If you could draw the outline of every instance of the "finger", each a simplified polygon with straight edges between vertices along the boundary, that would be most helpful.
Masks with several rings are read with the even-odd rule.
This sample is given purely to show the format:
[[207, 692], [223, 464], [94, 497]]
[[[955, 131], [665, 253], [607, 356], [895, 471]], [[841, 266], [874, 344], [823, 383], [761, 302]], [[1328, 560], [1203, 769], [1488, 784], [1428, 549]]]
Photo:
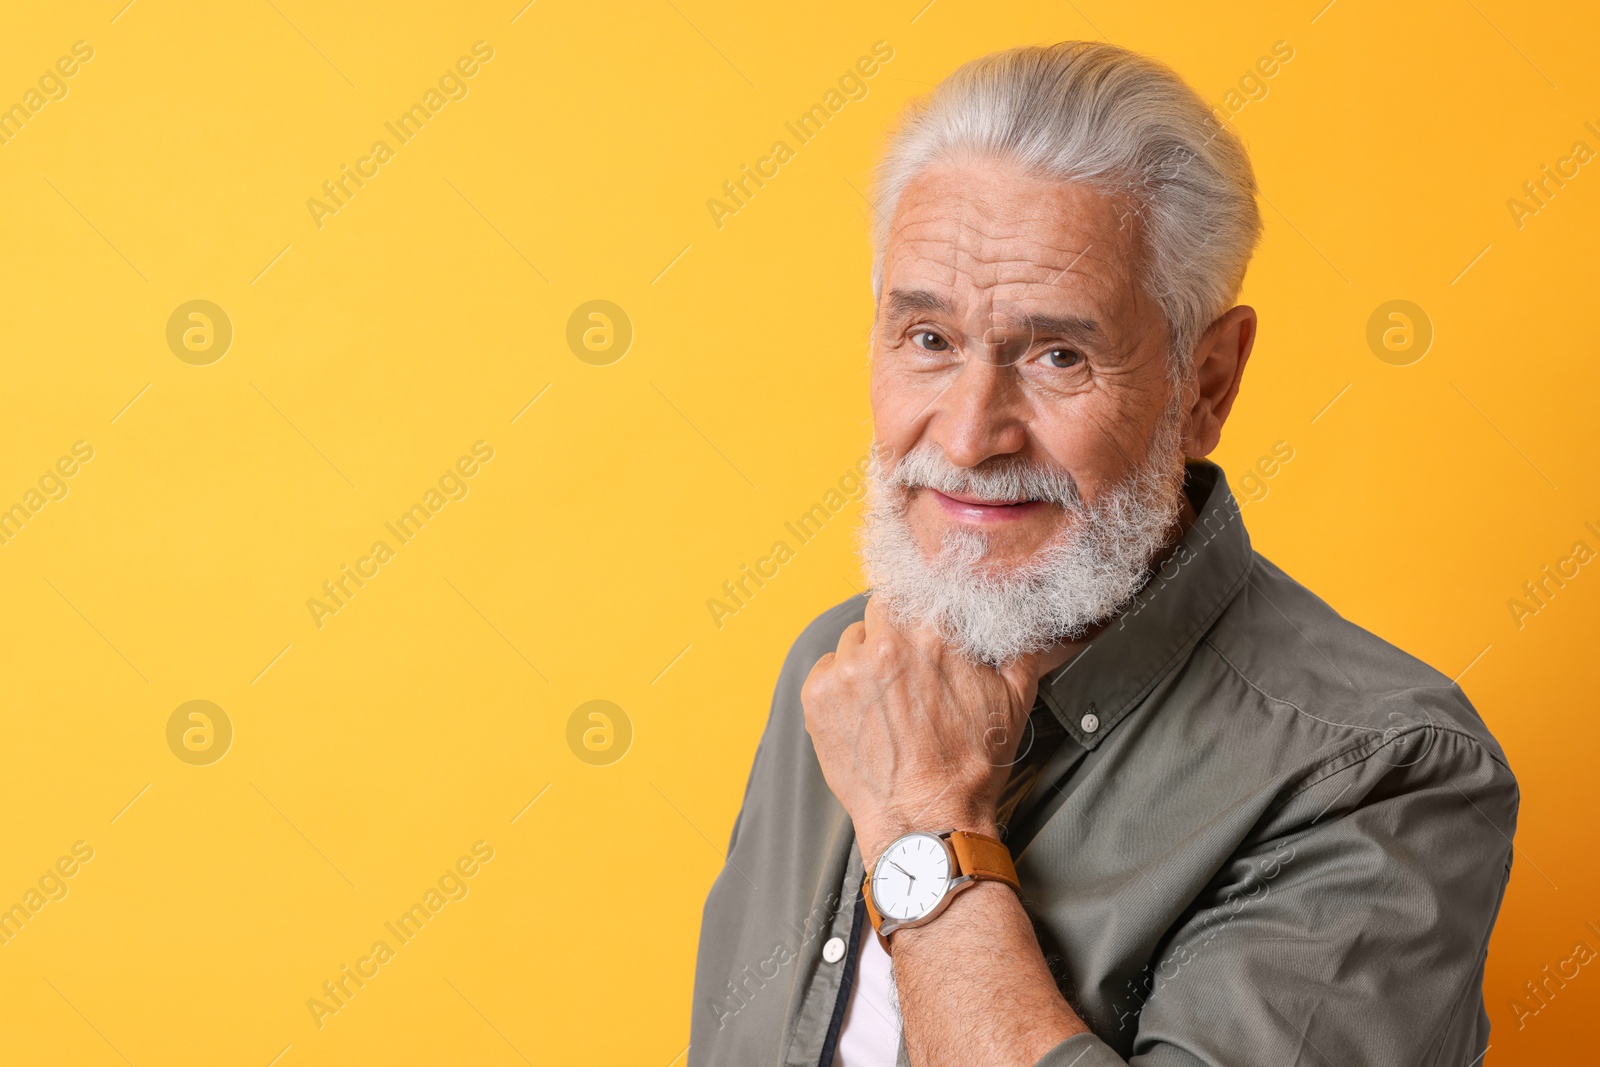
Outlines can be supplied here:
[[898, 643], [909, 646], [931, 665], [937, 668], [948, 649], [946, 641], [935, 623], [923, 621], [907, 628], [895, 622], [889, 610], [877, 603], [877, 597], [868, 601], [867, 618], [870, 633], [874, 636], [878, 634], [892, 635]]
[[936, 665], [942, 662], [950, 649], [949, 641], [934, 622], [923, 621], [902, 633], [904, 640], [920, 653], [929, 662]]
[[865, 642], [867, 633], [865, 623], [856, 621], [844, 629], [840, 636], [836, 650], [837, 656], [842, 659], [851, 657], [858, 653]]
[[876, 596], [869, 598], [865, 609], [863, 623], [863, 651], [886, 652], [899, 642], [899, 633], [892, 620], [888, 611]]
[[1021, 697], [1028, 697], [1035, 693], [1039, 679], [1038, 666], [1042, 653], [1031, 651], [999, 667], [999, 672], [1013, 691]]
[[819, 657], [810, 670], [802, 684], [801, 691], [802, 705], [808, 709], [813, 695], [817, 688], [832, 670], [836, 657], [834, 652], [828, 652]]
[[881, 642], [888, 648], [907, 645], [916, 646], [917, 630], [909, 632], [901, 627], [892, 616], [891, 612], [874, 597], [868, 601], [865, 619], [867, 626], [867, 643], [873, 644]]
[[891, 626], [887, 611], [882, 605], [878, 596], [874, 595], [869, 598], [865, 607], [864, 621], [868, 629], [875, 632], [878, 628]]

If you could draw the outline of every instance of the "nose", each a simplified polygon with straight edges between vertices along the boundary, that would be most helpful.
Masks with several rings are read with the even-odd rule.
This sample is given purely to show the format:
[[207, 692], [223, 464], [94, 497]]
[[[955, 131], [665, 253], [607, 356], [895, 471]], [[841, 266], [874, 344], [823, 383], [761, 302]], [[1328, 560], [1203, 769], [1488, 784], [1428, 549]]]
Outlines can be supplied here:
[[974, 467], [990, 457], [1018, 453], [1023, 449], [1026, 438], [1026, 426], [1021, 408], [1022, 399], [1014, 368], [979, 358], [966, 359], [957, 378], [941, 396], [933, 411], [929, 423], [931, 437], [953, 464], [965, 468]]

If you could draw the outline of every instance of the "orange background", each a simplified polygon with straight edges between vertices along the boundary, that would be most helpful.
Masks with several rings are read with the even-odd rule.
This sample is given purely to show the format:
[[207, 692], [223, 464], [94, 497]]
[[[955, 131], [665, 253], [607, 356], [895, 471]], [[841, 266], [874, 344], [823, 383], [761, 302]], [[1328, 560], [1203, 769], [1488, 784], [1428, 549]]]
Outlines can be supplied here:
[[[875, 151], [898, 107], [972, 56], [1020, 43], [1103, 37], [1167, 60], [1228, 115], [1253, 152], [1268, 230], [1245, 287], [1263, 330], [1218, 459], [1236, 484], [1282, 441], [1294, 456], [1251, 487], [1245, 515], [1256, 546], [1354, 620], [1458, 677], [1507, 750], [1524, 792], [1517, 855], [1486, 978], [1493, 1064], [1572, 1062], [1590, 1049], [1600, 981], [1587, 966], [1520, 1028], [1511, 1001], [1600, 925], [1593, 809], [1600, 568], [1586, 564], [1533, 615], [1507, 605], [1600, 525], [1593, 410], [1600, 383], [1591, 318], [1600, 182], [1586, 161], [1532, 214], [1507, 204], [1581, 142], [1600, 150], [1599, 18], [1589, 4], [1522, 8], [1501, 0], [1266, 4], [829, 3], [800, 9], [691, 0], [606, 4], [180, 3], [112, 0], [9, 12], [0, 45], [0, 107], [25, 95], [80, 40], [94, 51], [0, 146], [7, 380], [0, 411], [0, 505], [25, 508], [0, 550], [0, 667], [6, 680], [0, 906], [22, 902], [77, 841], [93, 850], [0, 948], [0, 1062], [127, 1063], [682, 1063], [699, 909], [721, 860], [782, 655], [802, 624], [858, 587], [851, 503], [739, 612], [716, 625], [705, 605], [837, 482], [867, 448], [868, 186]], [[881, 40], [894, 55], [736, 214], [714, 221], [708, 202]], [[492, 51], [411, 137], [330, 215], [307, 207], [481, 40]], [[1421, 358], [1369, 348], [1368, 318], [1391, 299], [1415, 303], [1434, 332]], [[168, 319], [189, 300], [210, 300], [232, 325], [230, 346], [176, 356]], [[581, 359], [568, 342], [568, 318], [593, 299], [621, 308], [632, 342]], [[442, 489], [425, 527], [377, 565], [368, 549], [481, 441], [494, 455]], [[382, 963], [361, 963], [394, 920], [444, 882], [425, 926]], [[307, 604], [349, 564], [377, 571], [319, 626]], [[377, 970], [335, 1013], [307, 1007], [347, 965]], [[218, 709], [201, 735], [167, 731], [176, 708], [199, 699]], [[1246, 78], [1279, 41], [1295, 53], [1267, 79]], [[94, 455], [57, 481], [46, 475], [81, 440]], [[479, 842], [494, 853], [468, 877], [447, 875]], [[606, 722], [572, 715], [594, 699], [613, 705]]]

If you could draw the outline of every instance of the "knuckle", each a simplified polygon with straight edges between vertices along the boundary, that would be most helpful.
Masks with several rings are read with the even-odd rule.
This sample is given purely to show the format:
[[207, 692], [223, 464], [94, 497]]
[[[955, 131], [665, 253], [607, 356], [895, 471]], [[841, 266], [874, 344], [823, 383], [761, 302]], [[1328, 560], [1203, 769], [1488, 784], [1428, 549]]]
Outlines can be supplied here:
[[801, 687], [800, 696], [808, 720], [814, 717], [821, 706], [830, 699], [837, 685], [836, 671], [833, 654], [829, 653], [820, 659], [809, 674]]
[[803, 683], [801, 689], [801, 699], [808, 712], [823, 685], [826, 674], [823, 662], [819, 661]]
[[901, 644], [893, 633], [889, 631], [880, 631], [871, 639], [870, 650], [873, 657], [880, 662], [884, 662], [899, 658]]

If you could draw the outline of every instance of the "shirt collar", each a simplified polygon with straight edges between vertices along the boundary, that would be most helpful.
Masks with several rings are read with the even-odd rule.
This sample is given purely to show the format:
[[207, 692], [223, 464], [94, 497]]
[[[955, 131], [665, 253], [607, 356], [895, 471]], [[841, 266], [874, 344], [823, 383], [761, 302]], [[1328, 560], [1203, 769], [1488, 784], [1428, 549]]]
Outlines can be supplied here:
[[1195, 524], [1155, 571], [1132, 603], [1069, 662], [1040, 681], [1040, 696], [1074, 740], [1092, 750], [1149, 692], [1160, 678], [1190, 651], [1244, 585], [1254, 556], [1237, 505], [1219, 466], [1204, 460], [1187, 463], [1184, 489], [1196, 511]]

